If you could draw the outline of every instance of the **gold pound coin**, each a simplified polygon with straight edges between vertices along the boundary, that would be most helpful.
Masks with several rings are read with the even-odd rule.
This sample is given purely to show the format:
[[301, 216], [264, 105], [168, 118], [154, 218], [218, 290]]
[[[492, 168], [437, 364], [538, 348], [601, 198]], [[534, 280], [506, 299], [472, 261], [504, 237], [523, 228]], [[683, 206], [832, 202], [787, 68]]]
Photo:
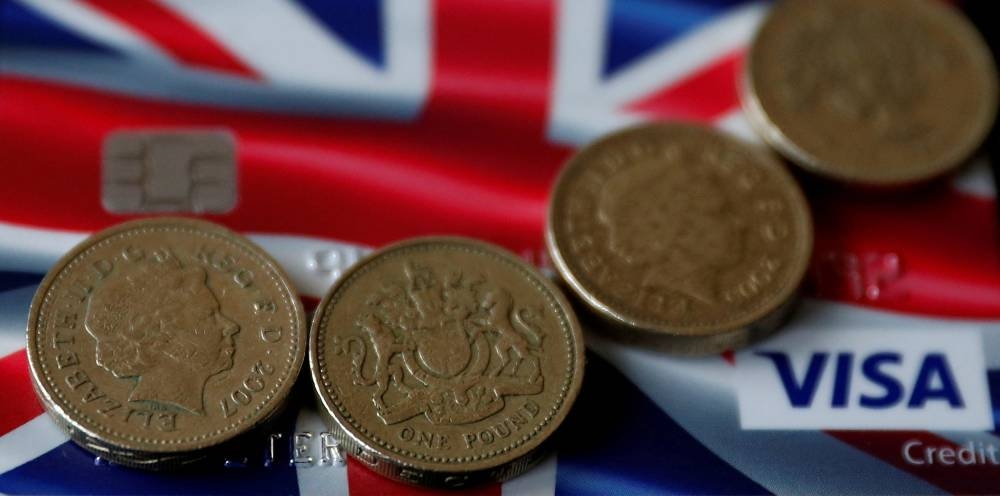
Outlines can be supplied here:
[[558, 274], [589, 309], [622, 329], [636, 329], [644, 335], [659, 335], [664, 347], [688, 354], [705, 353], [750, 341], [764, 322], [779, 321], [795, 295], [810, 260], [813, 235], [808, 205], [796, 182], [775, 158], [763, 151], [707, 128], [681, 124], [656, 124], [624, 130], [585, 147], [569, 161], [556, 183], [550, 204], [546, 241]]
[[179, 218], [159, 218], [124, 223], [92, 235], [60, 260], [42, 282], [32, 302], [27, 329], [27, 348], [33, 384], [45, 408], [77, 443], [108, 460], [131, 466], [158, 469], [194, 462], [216, 447], [268, 421], [284, 404], [304, 362], [307, 329], [303, 309], [295, 290], [275, 261], [246, 238], [211, 223]]
[[992, 126], [997, 112], [997, 73], [988, 49], [974, 27], [956, 9], [934, 0], [791, 0], [777, 2], [755, 37], [744, 72], [743, 106], [753, 127], [771, 146], [806, 169], [842, 181], [876, 185], [907, 184], [937, 176], [961, 164], [980, 145]]
[[583, 373], [584, 351], [580, 327], [567, 301], [548, 279], [510, 253], [488, 244], [459, 238], [422, 238], [387, 247], [357, 264], [338, 281], [317, 308], [310, 335], [310, 363], [314, 384], [324, 412], [347, 453], [379, 474], [407, 482], [433, 486], [457, 487], [508, 479], [530, 468], [543, 454], [542, 446], [564, 419], [580, 390]]

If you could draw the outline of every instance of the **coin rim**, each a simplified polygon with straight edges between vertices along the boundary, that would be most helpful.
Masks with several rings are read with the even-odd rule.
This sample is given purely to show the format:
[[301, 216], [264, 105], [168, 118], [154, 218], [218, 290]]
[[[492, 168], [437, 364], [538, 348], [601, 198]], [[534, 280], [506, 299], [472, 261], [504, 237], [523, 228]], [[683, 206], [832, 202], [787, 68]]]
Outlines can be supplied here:
[[[814, 228], [810, 206], [801, 188], [790, 172], [768, 151], [742, 141], [728, 134], [706, 126], [685, 122], [660, 122], [641, 124], [625, 128], [595, 140], [579, 150], [569, 159], [558, 175], [551, 192], [546, 221], [545, 242], [557, 273], [569, 288], [594, 312], [615, 324], [651, 333], [682, 336], [705, 336], [730, 332], [753, 325], [758, 321], [765, 318], [798, 292], [810, 264], [814, 242]], [[715, 323], [695, 325], [669, 325], [661, 321], [627, 315], [627, 311], [614, 308], [589, 291], [570, 268], [561, 248], [554, 223], [559, 199], [563, 197], [567, 178], [573, 169], [587, 166], [583, 156], [610, 142], [634, 134], [670, 132], [675, 129], [691, 130], [715, 136], [745, 150], [750, 157], [754, 157], [761, 167], [774, 169], [776, 178], [787, 183], [796, 223], [805, 236], [793, 261], [798, 263], [791, 269], [789, 282], [767, 302], [755, 307], [741, 319], [729, 319], [729, 325], [719, 325]]]
[[717, 334], [701, 336], [688, 336], [668, 335], [630, 328], [626, 328], [599, 315], [591, 314], [591, 320], [581, 321], [587, 335], [594, 334], [601, 339], [627, 346], [666, 354], [677, 357], [705, 357], [728, 351], [734, 351], [754, 345], [766, 340], [778, 332], [788, 320], [801, 302], [801, 296], [796, 294], [785, 303], [750, 326]]
[[924, 182], [944, 175], [962, 166], [983, 143], [993, 127], [1000, 108], [998, 70], [986, 43], [980, 32], [967, 19], [952, 7], [930, 0], [903, 2], [916, 9], [927, 9], [931, 16], [938, 15], [934, 10], [938, 10], [943, 25], [954, 34], [960, 43], [967, 46], [973, 62], [986, 79], [987, 91], [982, 95], [985, 100], [982, 107], [989, 109], [980, 114], [981, 120], [973, 128], [976, 132], [972, 133], [963, 141], [951, 146], [946, 156], [938, 162], [927, 162], [920, 168], [910, 167], [883, 169], [877, 168], [861, 169], [841, 166], [816, 157], [798, 145], [770, 118], [759, 97], [754, 83], [755, 61], [759, 60], [760, 41], [765, 30], [772, 25], [775, 11], [798, 2], [780, 0], [771, 6], [766, 17], [757, 28], [747, 53], [739, 79], [739, 90], [741, 105], [751, 127], [765, 142], [801, 168], [824, 177], [844, 182], [880, 186], [906, 185]]
[[[348, 446], [348, 455], [357, 459], [360, 455], [355, 450], [361, 450], [379, 462], [385, 462], [389, 467], [378, 467], [381, 463], [371, 464], [362, 459], [368, 467], [384, 475], [409, 483], [414, 481], [400, 476], [400, 470], [416, 470], [430, 474], [421, 478], [433, 481], [449, 474], [479, 476], [484, 473], [504, 472], [503, 480], [513, 477], [532, 466], [531, 456], [536, 450], [543, 448], [552, 435], [564, 421], [576, 400], [582, 385], [585, 361], [585, 344], [581, 326], [570, 303], [555, 284], [537, 270], [506, 249], [486, 242], [459, 236], [426, 236], [406, 240], [388, 245], [364, 257], [339, 277], [326, 293], [316, 309], [310, 330], [309, 349], [309, 361], [312, 383], [324, 417], [334, 423], [334, 434], [341, 435]], [[382, 448], [360, 433], [344, 420], [338, 408], [334, 406], [329, 393], [322, 383], [318, 350], [323, 317], [333, 296], [341, 290], [354, 274], [370, 263], [390, 252], [425, 244], [429, 245], [444, 244], [481, 250], [488, 256], [492, 255], [516, 265], [530, 273], [563, 310], [573, 347], [568, 351], [574, 371], [560, 408], [547, 423], [551, 427], [504, 454], [468, 462], [431, 462], [413, 459]]]
[[[26, 329], [26, 347], [30, 373], [34, 389], [46, 410], [74, 442], [89, 450], [86, 444], [80, 443], [79, 439], [99, 440], [102, 445], [123, 450], [155, 455], [160, 453], [181, 454], [220, 445], [252, 430], [284, 407], [295, 384], [300, 376], [305, 357], [308, 330], [303, 305], [296, 289], [280, 264], [258, 245], [244, 236], [221, 225], [198, 219], [166, 216], [137, 219], [120, 223], [94, 233], [78, 243], [58, 260], [47, 273], [36, 290], [31, 302]], [[242, 427], [236, 426], [219, 436], [206, 438], [199, 441], [183, 443], [158, 443], [124, 442], [129, 440], [107, 439], [106, 433], [97, 432], [71, 416], [54, 398], [41, 371], [41, 364], [33, 333], [38, 323], [39, 313], [52, 284], [70, 262], [76, 259], [80, 254], [103, 240], [127, 231], [151, 227], [164, 227], [179, 226], [229, 236], [236, 244], [241, 244], [268, 264], [287, 293], [297, 324], [297, 343], [293, 343], [293, 358], [286, 381], [276, 391], [269, 407], [260, 410], [257, 416]]]

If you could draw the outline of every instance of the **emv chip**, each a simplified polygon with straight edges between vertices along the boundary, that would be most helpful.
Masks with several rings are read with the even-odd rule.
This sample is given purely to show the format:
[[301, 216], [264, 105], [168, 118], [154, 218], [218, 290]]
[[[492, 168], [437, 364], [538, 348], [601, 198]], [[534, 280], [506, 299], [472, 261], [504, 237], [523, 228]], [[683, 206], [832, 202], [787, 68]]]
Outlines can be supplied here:
[[235, 140], [231, 133], [218, 130], [153, 130], [133, 131], [112, 132], [105, 140], [103, 148], [102, 201], [105, 209], [113, 213], [223, 213], [231, 211], [235, 207], [237, 199], [237, 185]]

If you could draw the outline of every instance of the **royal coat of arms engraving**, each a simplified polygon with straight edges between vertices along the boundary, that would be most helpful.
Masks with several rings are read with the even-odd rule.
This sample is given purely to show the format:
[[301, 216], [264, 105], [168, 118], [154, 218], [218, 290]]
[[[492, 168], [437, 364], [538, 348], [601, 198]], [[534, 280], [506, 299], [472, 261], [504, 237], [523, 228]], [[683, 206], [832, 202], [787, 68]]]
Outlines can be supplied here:
[[545, 315], [542, 307], [518, 306], [511, 292], [492, 283], [484, 276], [411, 263], [405, 267], [401, 278], [385, 282], [367, 301], [354, 323], [357, 334], [335, 344], [339, 352], [351, 354], [352, 378], [355, 385], [372, 389], [371, 396], [378, 417], [388, 426], [423, 414], [431, 424], [465, 424], [483, 419], [503, 409], [507, 396], [539, 394], [544, 388], [540, 359], [544, 337], [540, 327]]

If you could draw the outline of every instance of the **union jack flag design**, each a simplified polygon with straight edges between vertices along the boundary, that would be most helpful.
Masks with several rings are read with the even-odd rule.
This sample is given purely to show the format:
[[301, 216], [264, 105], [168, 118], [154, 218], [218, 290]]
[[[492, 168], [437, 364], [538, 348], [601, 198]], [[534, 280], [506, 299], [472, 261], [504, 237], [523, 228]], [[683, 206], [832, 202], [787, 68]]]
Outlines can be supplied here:
[[[121, 129], [226, 128], [237, 138], [240, 200], [233, 212], [206, 217], [248, 234], [284, 264], [308, 304], [314, 304], [342, 270], [370, 248], [420, 234], [459, 234], [495, 242], [545, 266], [542, 236], [549, 188], [560, 166], [576, 147], [608, 131], [650, 119], [708, 122], [747, 140], [755, 141], [739, 109], [736, 79], [747, 46], [768, 4], [735, 0], [574, 0], [491, 2], [448, 0], [249, 0], [238, 2], [183, 0], [0, 0], [0, 372], [0, 493], [388, 493], [417, 491], [380, 478], [353, 461], [333, 467], [263, 463], [252, 452], [212, 471], [178, 474], [141, 472], [101, 463], [67, 440], [34, 398], [23, 347], [29, 303], [39, 280], [57, 258], [87, 234], [130, 218], [105, 212], [100, 199], [100, 147], [107, 133]], [[899, 452], [907, 441], [957, 448], [967, 442], [1000, 444], [1000, 249], [995, 188], [983, 159], [957, 176], [916, 191], [889, 194], [853, 191], [802, 177], [818, 231], [805, 302], [786, 332], [791, 335], [859, 328], [966, 330], [982, 334], [988, 403], [995, 427], [988, 431], [742, 430], [734, 368], [741, 357], [730, 353], [698, 360], [669, 357], [587, 336], [590, 353], [585, 389], [547, 461], [518, 479], [472, 490], [480, 494], [737, 493], [994, 493], [1000, 491], [1000, 465], [912, 465]], [[292, 433], [325, 431], [306, 393], [276, 427], [287, 441]]]

